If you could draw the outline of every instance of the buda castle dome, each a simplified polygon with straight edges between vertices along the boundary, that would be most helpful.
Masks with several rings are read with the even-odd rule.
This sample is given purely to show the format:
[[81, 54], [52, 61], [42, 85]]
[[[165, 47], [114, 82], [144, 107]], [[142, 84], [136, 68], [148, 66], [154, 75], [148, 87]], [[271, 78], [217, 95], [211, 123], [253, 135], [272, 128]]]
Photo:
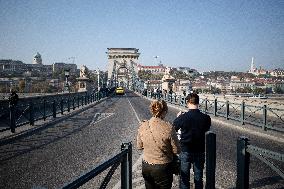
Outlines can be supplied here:
[[33, 60], [32, 64], [33, 63], [34, 64], [38, 64], [42, 65], [42, 59], [40, 54], [39, 53], [38, 51], [36, 55], [34, 55]]

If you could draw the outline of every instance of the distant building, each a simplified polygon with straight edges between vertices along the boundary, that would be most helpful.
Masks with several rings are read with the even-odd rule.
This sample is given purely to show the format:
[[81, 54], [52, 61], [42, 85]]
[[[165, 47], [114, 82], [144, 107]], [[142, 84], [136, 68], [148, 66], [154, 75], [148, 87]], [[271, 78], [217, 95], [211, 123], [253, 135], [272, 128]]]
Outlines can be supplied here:
[[188, 75], [193, 76], [198, 74], [197, 70], [189, 68], [190, 67], [177, 67], [177, 71], [180, 71]]
[[0, 60], [0, 70], [1, 76], [6, 77], [4, 76], [13, 75], [19, 77], [24, 76], [28, 77], [34, 75], [40, 76], [41, 75], [52, 75], [52, 73], [57, 71], [60, 72], [64, 71], [64, 69], [69, 69], [71, 74], [72, 73], [77, 73], [77, 65], [75, 64], [61, 63], [55, 63], [51, 65], [43, 65], [41, 56], [38, 52], [33, 58], [32, 64], [26, 64], [21, 61], [17, 60], [5, 59]]
[[148, 71], [152, 73], [153, 74], [164, 74], [166, 70], [166, 67], [162, 64], [157, 65], [159, 66], [143, 66], [139, 64], [138, 67], [138, 71]]
[[257, 84], [253, 81], [231, 81], [230, 84], [230, 88], [233, 90], [240, 89], [249, 88], [254, 89], [256, 85]]
[[15, 72], [22, 72], [26, 71], [26, 66], [22, 61], [16, 60], [7, 59], [3, 59], [1, 60], [0, 61], [0, 72], [10, 73]]
[[272, 76], [279, 77], [284, 77], [284, 70], [282, 69], [276, 69], [270, 72], [271, 77]]
[[76, 64], [72, 64], [60, 62], [56, 62], [52, 64], [52, 70], [55, 74], [55, 72], [60, 73], [64, 71], [66, 69], [68, 69], [70, 73], [76, 73], [77, 71], [77, 66]]
[[192, 92], [192, 85], [190, 81], [188, 80], [178, 80], [175, 85], [176, 89], [174, 90], [178, 91], [175, 93], [178, 95], [183, 95], [184, 91], [186, 94], [190, 93], [191, 90]]
[[49, 81], [49, 85], [57, 88], [60, 86], [60, 82], [59, 79], [52, 79], [50, 80]]
[[209, 91], [211, 87], [212, 86], [208, 85], [206, 81], [200, 80], [195, 80], [192, 84], [192, 90], [195, 91], [200, 91], [204, 92], [205, 91]]

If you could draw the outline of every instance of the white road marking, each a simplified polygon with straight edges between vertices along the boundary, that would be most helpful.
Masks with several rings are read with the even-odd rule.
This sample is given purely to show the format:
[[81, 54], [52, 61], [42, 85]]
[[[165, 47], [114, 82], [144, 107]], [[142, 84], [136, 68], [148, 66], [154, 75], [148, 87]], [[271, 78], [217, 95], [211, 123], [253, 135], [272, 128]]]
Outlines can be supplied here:
[[[144, 155], [141, 155], [132, 167], [132, 172], [134, 172], [138, 171], [138, 166], [142, 161], [142, 156]], [[141, 122], [141, 121], [138, 116], [138, 115], [133, 106], [128, 98], [127, 99], [139, 123]], [[115, 189], [119, 189], [121, 185], [121, 181], [118, 181], [116, 185], [112, 188]], [[137, 181], [142, 181], [143, 179], [141, 176], [140, 178], [134, 179], [133, 178], [132, 183], [139, 182]], [[136, 186], [133, 188], [138, 189], [143, 189], [146, 187], [143, 185], [139, 185], [141, 186]], [[216, 183], [215, 182], [215, 187], [219, 189], [223, 189], [223, 187], [222, 187]], [[191, 175], [194, 175], [192, 168], [190, 171]], [[206, 179], [205, 174], [207, 173], [204, 173], [204, 177], [203, 178], [205, 182]], [[179, 110], [185, 110], [181, 108], [180, 108]], [[193, 176], [190, 177], [193, 178]], [[174, 108], [176, 108], [175, 106]], [[126, 94], [125, 95], [126, 97]]]
[[[144, 155], [140, 155], [140, 156], [133, 166], [132, 167], [132, 172], [134, 172], [138, 169], [138, 165], [142, 162], [142, 156]], [[140, 118], [139, 118], [137, 113], [134, 108], [129, 99], [127, 98], [128, 101], [137, 119], [138, 123], [142, 122], [141, 121]], [[119, 181], [113, 188], [113, 189], [117, 189], [120, 188], [121, 182]], [[133, 180], [133, 182], [135, 181], [135, 183], [137, 179], [135, 180]], [[126, 93], [125, 96], [127, 97]], [[141, 188], [141, 187], [142, 186], [138, 187]]]
[[90, 125], [97, 123], [115, 114], [113, 113], [96, 113], [91, 122]]

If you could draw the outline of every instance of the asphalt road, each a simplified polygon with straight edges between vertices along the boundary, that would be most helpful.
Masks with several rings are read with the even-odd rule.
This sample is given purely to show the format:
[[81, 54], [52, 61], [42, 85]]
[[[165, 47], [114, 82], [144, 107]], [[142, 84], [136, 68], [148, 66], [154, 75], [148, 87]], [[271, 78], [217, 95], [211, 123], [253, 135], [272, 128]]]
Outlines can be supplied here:
[[[125, 96], [114, 96], [87, 110], [64, 121], [32, 135], [20, 139], [10, 144], [0, 146], [0, 189], [17, 188], [59, 188], [100, 164], [120, 152], [120, 145], [124, 142], [132, 141], [133, 145], [133, 186], [136, 188], [143, 188], [143, 180], [141, 176], [141, 151], [137, 151], [135, 147], [137, 130], [139, 126], [139, 121], [150, 118], [149, 106], [150, 102], [149, 100], [142, 98], [131, 92], [127, 92]], [[251, 143], [257, 146], [284, 154], [284, 144], [260, 135], [256, 135], [238, 130], [233, 129], [222, 124], [213, 122], [212, 129], [217, 134], [217, 156], [216, 185], [219, 188], [234, 188], [236, 177], [236, 142], [238, 137], [244, 135], [249, 137]], [[277, 174], [264, 164], [255, 158], [251, 156], [250, 173], [250, 188], [284, 188], [284, 182]], [[86, 184], [81, 188], [97, 188], [106, 172]], [[119, 170], [117, 170], [107, 188], [119, 188]], [[176, 117], [177, 109], [170, 108], [166, 119], [171, 122]], [[283, 163], [279, 166], [284, 168]], [[177, 183], [175, 180], [175, 187]]]

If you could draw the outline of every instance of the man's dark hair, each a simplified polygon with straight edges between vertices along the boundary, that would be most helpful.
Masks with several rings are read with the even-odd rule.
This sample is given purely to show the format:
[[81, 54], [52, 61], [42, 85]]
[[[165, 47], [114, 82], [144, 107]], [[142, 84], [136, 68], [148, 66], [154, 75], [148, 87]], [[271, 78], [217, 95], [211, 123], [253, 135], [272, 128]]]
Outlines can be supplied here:
[[188, 96], [186, 98], [187, 103], [194, 104], [194, 105], [198, 105], [199, 103], [199, 96], [195, 93], [192, 93], [188, 94]]

